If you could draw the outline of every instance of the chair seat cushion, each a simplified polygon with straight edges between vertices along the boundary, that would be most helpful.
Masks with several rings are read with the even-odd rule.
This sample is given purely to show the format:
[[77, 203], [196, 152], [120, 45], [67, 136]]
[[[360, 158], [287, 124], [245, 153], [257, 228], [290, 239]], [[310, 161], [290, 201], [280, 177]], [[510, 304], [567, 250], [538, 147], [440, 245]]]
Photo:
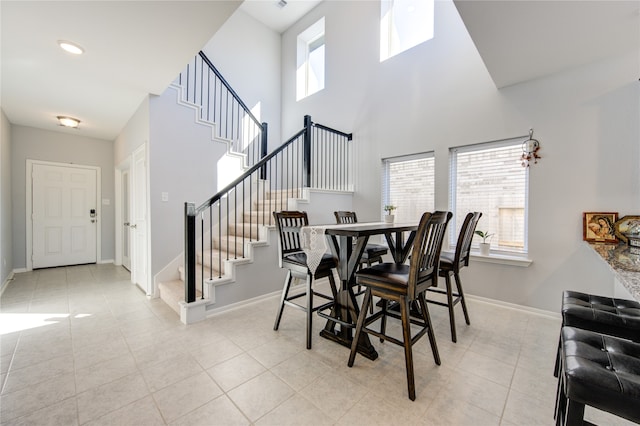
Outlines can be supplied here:
[[452, 271], [453, 269], [454, 260], [455, 256], [455, 253], [447, 252], [442, 251], [440, 255], [440, 262], [439, 267], [441, 271]]
[[563, 296], [562, 311], [563, 325], [575, 327], [615, 336], [635, 341], [640, 343], [640, 303], [632, 300], [619, 299], [594, 295], [573, 291], [564, 291]]
[[[305, 252], [301, 252], [285, 255], [283, 258], [283, 267], [287, 267], [296, 266], [302, 268], [307, 268], [307, 256]], [[325, 253], [316, 271], [326, 270], [336, 267], [336, 263], [332, 255], [328, 253]]]
[[640, 344], [626, 340], [572, 327], [564, 326], [561, 333], [561, 341], [564, 365], [563, 372], [565, 395], [570, 399], [617, 415], [636, 422], [640, 422]]
[[379, 286], [386, 287], [385, 283], [392, 286], [402, 289], [406, 289], [409, 275], [409, 265], [398, 263], [381, 263], [361, 270], [356, 273], [356, 281], [359, 285], [361, 281], [366, 281], [366, 285], [371, 287], [370, 280], [381, 283]]
[[367, 244], [363, 253], [362, 259], [372, 259], [380, 257], [387, 254], [388, 250], [386, 246], [381, 245], [377, 244]]

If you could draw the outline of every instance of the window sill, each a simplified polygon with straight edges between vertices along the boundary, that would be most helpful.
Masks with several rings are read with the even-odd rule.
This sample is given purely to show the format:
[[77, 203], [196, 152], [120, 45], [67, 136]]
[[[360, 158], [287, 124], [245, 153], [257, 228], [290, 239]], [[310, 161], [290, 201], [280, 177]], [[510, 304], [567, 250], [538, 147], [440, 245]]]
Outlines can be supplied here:
[[472, 252], [470, 258], [471, 260], [480, 262], [498, 264], [508, 265], [522, 267], [529, 267], [534, 261], [525, 257], [519, 256], [491, 253], [487, 256], [482, 255], [478, 252]]
[[[477, 251], [472, 251], [470, 257], [471, 260], [486, 263], [490, 263], [508, 265], [522, 267], [526, 267], [530, 266], [534, 261], [524, 256], [511, 255], [505, 254], [491, 253], [487, 256], [482, 255]], [[453, 254], [455, 252], [451, 250], [442, 250], [445, 252]]]

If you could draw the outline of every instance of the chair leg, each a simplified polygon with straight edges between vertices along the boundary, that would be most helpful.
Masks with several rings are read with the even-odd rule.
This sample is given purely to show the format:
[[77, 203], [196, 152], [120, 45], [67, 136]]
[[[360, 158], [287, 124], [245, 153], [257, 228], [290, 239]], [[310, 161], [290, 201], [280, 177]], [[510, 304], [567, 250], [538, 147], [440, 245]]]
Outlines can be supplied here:
[[584, 417], [585, 405], [577, 402], [570, 399], [567, 399], [566, 413], [565, 424], [569, 426], [582, 426]]
[[313, 279], [310, 272], [309, 274], [308, 272], [306, 282], [306, 316], [307, 314], [306, 323], [306, 345], [307, 349], [311, 349], [312, 345], [312, 329], [313, 307], [313, 296], [312, 283]]
[[[388, 302], [386, 299], [382, 298], [381, 300], [382, 304], [381, 309], [382, 310], [381, 323], [380, 331], [381, 335], [385, 335], [386, 333], [386, 326], [387, 314]], [[380, 338], [380, 342], [384, 342], [384, 338]]]
[[427, 333], [430, 343], [435, 363], [441, 366], [441, 362], [434, 332], [424, 293], [418, 294], [418, 300], [421, 308], [423, 320], [428, 327]]
[[414, 401], [416, 397], [415, 392], [415, 385], [413, 364], [412, 349], [411, 328], [409, 309], [409, 302], [406, 298], [399, 302], [400, 307], [403, 332], [403, 339], [405, 355], [406, 373], [407, 378], [408, 394], [410, 400]]
[[554, 377], [559, 377], [560, 369], [562, 345], [561, 337], [559, 338], [558, 347], [556, 353], [556, 357], [554, 369]]
[[446, 292], [447, 300], [447, 305], [449, 312], [451, 335], [453, 343], [457, 342], [456, 326], [455, 321], [455, 316], [453, 298], [452, 292], [451, 275], [451, 271], [445, 275]]
[[273, 329], [277, 331], [278, 330], [282, 315], [285, 304], [293, 277], [292, 276], [291, 271], [288, 271], [285, 281], [277, 314]]
[[367, 288], [363, 302], [363, 305], [358, 316], [355, 331], [352, 342], [350, 355], [348, 361], [348, 367], [352, 367], [354, 363], [355, 358], [357, 351], [357, 347], [364, 324], [366, 316], [368, 305], [370, 303], [371, 289]]
[[467, 325], [470, 325], [470, 321], [466, 304], [460, 278], [458, 272], [454, 273], [454, 277], [456, 282], [456, 286], [459, 294], [460, 302], [462, 306], [465, 319]]

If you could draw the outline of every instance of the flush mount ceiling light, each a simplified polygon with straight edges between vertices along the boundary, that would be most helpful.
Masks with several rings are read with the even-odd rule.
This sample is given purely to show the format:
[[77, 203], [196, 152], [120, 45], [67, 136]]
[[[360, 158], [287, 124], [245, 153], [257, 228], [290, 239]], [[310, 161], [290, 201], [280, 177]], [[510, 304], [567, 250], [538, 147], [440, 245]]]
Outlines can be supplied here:
[[77, 55], [84, 53], [84, 49], [82, 47], [75, 43], [68, 41], [62, 40], [58, 40], [58, 45], [64, 50], [70, 53]]
[[66, 116], [57, 116], [60, 125], [65, 127], [76, 128], [79, 126], [80, 122], [78, 119]]
[[280, 0], [277, 2], [277, 6], [281, 7], [279, 8], [283, 8], [287, 5], [287, 1], [285, 0]]

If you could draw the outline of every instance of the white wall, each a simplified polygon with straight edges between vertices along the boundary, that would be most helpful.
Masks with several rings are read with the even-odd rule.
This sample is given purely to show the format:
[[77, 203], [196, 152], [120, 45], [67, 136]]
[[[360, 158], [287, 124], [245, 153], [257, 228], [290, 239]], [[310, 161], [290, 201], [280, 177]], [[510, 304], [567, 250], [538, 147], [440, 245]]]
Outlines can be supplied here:
[[0, 287], [10, 275], [13, 269], [13, 260], [12, 245], [13, 233], [12, 212], [11, 169], [11, 126], [3, 110], [0, 108], [0, 215]]
[[[234, 13], [217, 32], [202, 50], [221, 73], [231, 86], [250, 109], [260, 102], [262, 114], [258, 119], [262, 122], [268, 122], [269, 151], [280, 145], [284, 138], [289, 138], [292, 134], [281, 135], [280, 126], [281, 119], [280, 110], [280, 62], [280, 35], [241, 10], [237, 9]], [[302, 117], [300, 117], [298, 131], [302, 126]]]
[[114, 218], [114, 183], [113, 142], [105, 140], [59, 132], [55, 132], [28, 127], [11, 125], [11, 168], [13, 215], [13, 260], [15, 269], [26, 268], [26, 163], [27, 159], [96, 166], [101, 168], [101, 185], [102, 199], [111, 200], [109, 205], [101, 205], [101, 217], [99, 221], [101, 228], [101, 258], [97, 262], [114, 260], [115, 247]]
[[114, 142], [114, 165], [117, 166], [127, 159], [136, 149], [149, 140], [149, 99], [147, 95], [140, 105]]
[[[380, 64], [379, 59], [379, 1], [323, 2], [282, 36], [282, 109], [284, 134], [299, 128], [298, 117], [308, 113], [316, 121], [347, 132], [353, 132], [357, 163], [354, 207], [360, 216], [380, 209], [380, 161], [384, 157], [434, 150], [436, 161], [436, 209], [448, 209], [448, 148], [523, 135], [532, 127], [541, 145], [542, 159], [530, 169], [529, 215], [529, 256], [534, 263], [527, 268], [475, 262], [464, 271], [463, 279], [467, 293], [547, 310], [558, 311], [562, 289], [609, 293], [612, 280], [607, 267], [594, 259], [582, 241], [582, 211], [617, 211], [622, 215], [640, 212], [639, 129], [640, 104], [638, 52], [500, 90], [495, 87], [453, 4], [445, 1], [436, 2], [435, 38]], [[322, 16], [326, 18], [326, 89], [299, 102], [295, 101], [295, 43], [297, 35]]]
[[[177, 104], [177, 91], [169, 88], [160, 96], [151, 96], [149, 104], [150, 118], [149, 161], [151, 237], [152, 260], [151, 265], [152, 276], [157, 273], [184, 250], [184, 202], [193, 202], [198, 206], [217, 192], [218, 170], [218, 162], [228, 149], [226, 143], [212, 141], [212, 128], [206, 125], [196, 124], [196, 113], [194, 109]], [[168, 193], [168, 201], [162, 201], [162, 192]]]

